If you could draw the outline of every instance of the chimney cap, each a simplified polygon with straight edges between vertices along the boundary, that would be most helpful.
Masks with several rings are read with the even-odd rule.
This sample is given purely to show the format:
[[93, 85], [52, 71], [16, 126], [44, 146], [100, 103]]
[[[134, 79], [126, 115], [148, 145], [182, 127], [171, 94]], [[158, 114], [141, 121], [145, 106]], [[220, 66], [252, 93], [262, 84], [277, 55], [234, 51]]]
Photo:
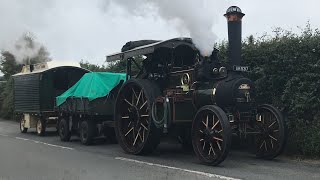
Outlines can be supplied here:
[[242, 13], [242, 11], [239, 7], [235, 6], [230, 6], [227, 10], [225, 16], [232, 14], [239, 14], [243, 16], [246, 14]]

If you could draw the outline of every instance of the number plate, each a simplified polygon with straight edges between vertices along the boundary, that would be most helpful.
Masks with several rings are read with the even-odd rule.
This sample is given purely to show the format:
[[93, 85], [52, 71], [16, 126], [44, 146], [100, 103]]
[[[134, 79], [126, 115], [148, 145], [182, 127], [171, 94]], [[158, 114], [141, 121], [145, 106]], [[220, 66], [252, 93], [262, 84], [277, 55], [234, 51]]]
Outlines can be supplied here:
[[249, 72], [250, 71], [250, 67], [248, 66], [233, 66], [233, 70], [236, 71], [245, 72]]

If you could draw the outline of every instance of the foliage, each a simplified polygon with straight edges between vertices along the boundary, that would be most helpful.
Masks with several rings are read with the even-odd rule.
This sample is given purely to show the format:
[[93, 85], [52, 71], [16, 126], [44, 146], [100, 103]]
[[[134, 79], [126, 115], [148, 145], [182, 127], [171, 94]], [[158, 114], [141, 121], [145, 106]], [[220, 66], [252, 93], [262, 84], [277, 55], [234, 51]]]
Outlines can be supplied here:
[[22, 65], [19, 65], [16, 61], [14, 55], [7, 51], [3, 51], [2, 53], [1, 51], [1, 56], [2, 56], [0, 60], [0, 71], [4, 74], [3, 78], [5, 79], [3, 80], [7, 80], [11, 77], [10, 76], [20, 71], [22, 67]]
[[1, 111], [0, 113], [1, 117], [9, 119], [13, 116], [14, 109], [13, 94], [13, 79], [11, 76], [7, 82], [6, 82], [5, 86], [1, 87], [2, 90], [0, 96], [0, 102], [2, 103], [0, 109], [1, 107]]
[[[251, 36], [243, 43], [242, 54], [243, 64], [249, 65], [253, 70], [248, 76], [255, 81], [258, 99], [256, 100], [260, 103], [271, 103], [279, 107], [285, 111], [288, 116], [287, 122], [289, 130], [289, 137], [288, 150], [294, 153], [300, 153], [304, 155], [320, 156], [320, 34], [319, 30], [313, 30], [308, 23], [299, 35], [292, 32], [283, 30], [279, 28], [275, 29], [273, 36], [265, 35], [258, 38]], [[221, 44], [220, 47], [221, 52], [220, 56], [226, 61], [227, 48], [227, 44]]]
[[100, 72], [107, 71], [107, 69], [104, 65], [100, 66], [99, 65], [91, 64], [87, 61], [81, 60], [80, 62], [80, 66], [85, 69], [87, 69], [94, 72]]

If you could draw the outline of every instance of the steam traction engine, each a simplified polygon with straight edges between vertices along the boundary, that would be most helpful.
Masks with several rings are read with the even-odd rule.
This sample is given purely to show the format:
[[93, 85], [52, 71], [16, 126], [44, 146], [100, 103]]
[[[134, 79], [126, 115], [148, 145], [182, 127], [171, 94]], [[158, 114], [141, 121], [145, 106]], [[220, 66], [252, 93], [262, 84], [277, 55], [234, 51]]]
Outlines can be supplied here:
[[[270, 159], [274, 158], [282, 152], [286, 139], [284, 118], [278, 109], [270, 105], [255, 105], [255, 91], [253, 82], [242, 75], [243, 71], [247, 71], [249, 67], [241, 66], [241, 20], [244, 15], [238, 7], [232, 6], [227, 11], [225, 15], [228, 21], [229, 47], [229, 64], [224, 64], [218, 61], [216, 48], [209, 57], [202, 57], [190, 38], [178, 38], [165, 41], [154, 41], [150, 40], [129, 42], [122, 48], [122, 52], [108, 56], [106, 61], [127, 60], [127, 80], [120, 90], [115, 103], [115, 129], [118, 140], [121, 146], [127, 153], [136, 154], [151, 153], [160, 142], [160, 138], [166, 135], [178, 136], [184, 142], [191, 138], [193, 148], [199, 159], [206, 164], [216, 165], [222, 162], [226, 157], [230, 148], [232, 134], [236, 134], [244, 138], [253, 136], [256, 148], [256, 155], [261, 158]], [[135, 65], [139, 72], [133, 73]]]

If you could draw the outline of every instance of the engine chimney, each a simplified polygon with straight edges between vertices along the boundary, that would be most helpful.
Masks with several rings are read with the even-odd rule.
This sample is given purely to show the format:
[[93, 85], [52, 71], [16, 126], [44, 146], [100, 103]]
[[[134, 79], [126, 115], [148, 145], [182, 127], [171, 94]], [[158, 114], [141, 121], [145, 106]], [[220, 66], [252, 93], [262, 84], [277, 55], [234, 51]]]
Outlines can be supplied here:
[[243, 14], [240, 8], [236, 6], [233, 6], [229, 7], [224, 15], [227, 19], [228, 23], [228, 30], [229, 50], [229, 61], [231, 66], [240, 66], [241, 64], [241, 44], [242, 24], [242, 19], [245, 14]]

